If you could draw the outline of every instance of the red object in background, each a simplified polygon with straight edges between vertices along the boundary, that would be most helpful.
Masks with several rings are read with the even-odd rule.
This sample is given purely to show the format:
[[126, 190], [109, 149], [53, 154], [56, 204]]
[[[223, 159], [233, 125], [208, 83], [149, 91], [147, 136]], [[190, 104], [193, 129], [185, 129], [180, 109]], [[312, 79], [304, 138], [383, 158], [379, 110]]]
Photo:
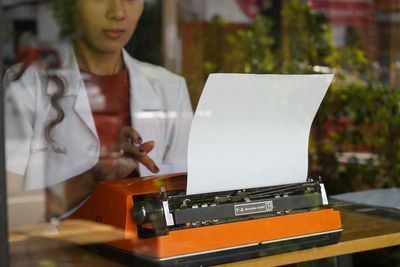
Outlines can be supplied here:
[[255, 19], [260, 13], [261, 1], [259, 0], [237, 0], [237, 2], [241, 9], [246, 15], [252, 19]]
[[120, 131], [122, 127], [131, 125], [130, 118], [130, 114], [123, 115], [123, 114], [119, 115], [115, 115], [99, 114], [94, 113], [93, 115], [99, 139], [101, 145], [107, 149], [112, 150], [115, 145]]
[[58, 68], [61, 64], [59, 55], [56, 49], [49, 47], [25, 46], [19, 46], [16, 50], [17, 61], [22, 63], [24, 68], [26, 68], [33, 64], [35, 64], [44, 69], [54, 68]]
[[314, 9], [322, 12], [326, 14], [329, 18], [332, 24], [339, 25], [348, 25], [346, 26], [354, 25], [363, 26], [369, 23], [372, 23], [374, 19], [374, 5], [372, 1], [365, 0], [363, 1], [348, 1], [326, 0], [309, 0], [308, 3], [310, 7]]

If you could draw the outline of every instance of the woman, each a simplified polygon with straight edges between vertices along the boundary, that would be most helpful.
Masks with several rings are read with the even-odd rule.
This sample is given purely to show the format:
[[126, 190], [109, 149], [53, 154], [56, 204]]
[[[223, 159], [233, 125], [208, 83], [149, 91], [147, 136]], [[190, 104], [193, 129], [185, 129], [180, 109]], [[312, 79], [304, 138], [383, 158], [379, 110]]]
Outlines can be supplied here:
[[[6, 73], [6, 130], [7, 168], [9, 172], [24, 176], [24, 185], [26, 190], [47, 188], [47, 217], [59, 216], [76, 207], [86, 199], [99, 181], [129, 177], [138, 168], [142, 176], [154, 173], [171, 173], [185, 171], [187, 142], [192, 113], [187, 90], [184, 80], [162, 68], [140, 62], [130, 57], [123, 48], [133, 34], [144, 7], [143, 0], [57, 0], [57, 4], [64, 3], [70, 10], [62, 21], [72, 21], [71, 42], [61, 48], [61, 66], [54, 68], [50, 66], [43, 68], [41, 64], [33, 64], [27, 67], [19, 65], [13, 67]], [[96, 106], [91, 98], [89, 87], [93, 87], [93, 81], [105, 81], [96, 85], [97, 90], [107, 92], [106, 101], [110, 99], [110, 92], [124, 102], [119, 109], [128, 114], [128, 119], [121, 120], [118, 138], [113, 146], [105, 149], [103, 138], [99, 133], [108, 131], [100, 127], [95, 112]], [[149, 141], [142, 143], [142, 138]], [[113, 126], [109, 130], [115, 130]]]

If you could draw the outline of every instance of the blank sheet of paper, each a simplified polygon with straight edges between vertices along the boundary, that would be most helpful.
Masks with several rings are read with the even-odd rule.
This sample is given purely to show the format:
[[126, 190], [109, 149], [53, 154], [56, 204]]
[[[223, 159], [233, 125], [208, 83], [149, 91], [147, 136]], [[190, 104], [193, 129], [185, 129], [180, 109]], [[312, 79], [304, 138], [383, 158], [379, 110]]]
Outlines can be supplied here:
[[333, 77], [333, 74], [313, 75], [268, 75], [246, 74], [212, 74], [208, 78], [195, 113], [190, 132], [188, 152], [188, 173], [187, 194], [195, 194], [275, 185], [302, 182], [307, 179], [309, 133], [313, 119]]

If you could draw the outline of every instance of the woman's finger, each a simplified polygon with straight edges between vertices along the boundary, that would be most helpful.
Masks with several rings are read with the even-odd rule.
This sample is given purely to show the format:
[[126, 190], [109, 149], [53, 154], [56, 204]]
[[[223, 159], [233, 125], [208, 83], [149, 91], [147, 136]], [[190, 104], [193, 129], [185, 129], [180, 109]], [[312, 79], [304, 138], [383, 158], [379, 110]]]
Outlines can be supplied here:
[[148, 169], [152, 172], [154, 173], [158, 173], [159, 172], [159, 168], [158, 167], [155, 163], [148, 155], [145, 155], [139, 158], [139, 162], [145, 166]]
[[128, 143], [125, 143], [119, 146], [121, 147], [119, 148], [123, 149], [126, 154], [128, 154], [136, 159], [147, 154], [148, 153], [153, 150], [154, 146], [154, 141], [149, 141], [145, 143], [144, 143], [138, 147], [135, 146]]
[[138, 145], [142, 143], [142, 139], [140, 135], [136, 130], [131, 127], [126, 126], [121, 129], [121, 134], [124, 139], [124, 140], [128, 140], [128, 142], [132, 144], [134, 143], [138, 144]]
[[138, 147], [134, 145], [130, 144], [126, 142], [127, 143], [124, 143], [119, 146], [124, 152], [124, 154], [129, 154], [126, 156], [132, 157], [135, 159], [137, 159], [142, 156], [146, 154], [146, 152]]
[[148, 141], [144, 143], [139, 146], [139, 151], [146, 153], [146, 154], [150, 152], [154, 149], [155, 143], [154, 141]]

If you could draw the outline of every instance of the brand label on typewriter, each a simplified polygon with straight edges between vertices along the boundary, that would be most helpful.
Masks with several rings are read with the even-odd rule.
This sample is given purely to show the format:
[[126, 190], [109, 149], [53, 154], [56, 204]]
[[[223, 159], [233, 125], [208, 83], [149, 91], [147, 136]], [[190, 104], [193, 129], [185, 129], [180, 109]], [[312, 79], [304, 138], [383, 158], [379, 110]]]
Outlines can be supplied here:
[[247, 215], [252, 214], [268, 212], [272, 212], [273, 210], [273, 202], [271, 201], [265, 201], [263, 202], [259, 202], [242, 204], [234, 205], [235, 212], [235, 216]]

